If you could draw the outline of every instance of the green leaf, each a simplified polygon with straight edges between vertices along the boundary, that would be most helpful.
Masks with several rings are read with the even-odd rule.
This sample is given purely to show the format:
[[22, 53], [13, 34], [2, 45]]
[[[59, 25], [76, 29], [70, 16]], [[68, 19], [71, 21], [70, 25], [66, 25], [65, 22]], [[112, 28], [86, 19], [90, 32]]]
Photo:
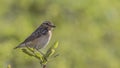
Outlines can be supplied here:
[[59, 41], [55, 42], [54, 46], [53, 47], [55, 50], [57, 48], [59, 43], [57, 42]]
[[51, 56], [56, 52], [54, 51], [56, 50], [52, 49], [50, 50], [46, 53], [45, 58], [47, 58]]
[[44, 57], [47, 59], [48, 58], [54, 54], [55, 52], [55, 50], [58, 46], [58, 42], [55, 42], [54, 45], [49, 48]]
[[11, 68], [11, 65], [9, 64], [8, 63], [7, 68]]
[[22, 49], [22, 51], [26, 54], [30, 56], [35, 56], [31, 53], [26, 49]]
[[54, 43], [55, 44], [51, 46], [48, 50], [52, 49], [56, 49], [57, 48], [59, 43], [58, 42], [58, 41]]

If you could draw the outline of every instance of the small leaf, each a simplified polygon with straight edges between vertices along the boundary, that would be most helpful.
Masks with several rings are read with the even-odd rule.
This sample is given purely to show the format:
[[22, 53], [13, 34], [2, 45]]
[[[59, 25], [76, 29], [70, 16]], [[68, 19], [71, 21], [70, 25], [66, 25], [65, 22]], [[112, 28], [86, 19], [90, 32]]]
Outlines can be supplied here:
[[49, 48], [44, 57], [47, 59], [48, 57], [52, 56], [55, 52], [55, 48], [59, 47], [58, 46], [58, 42], [55, 42], [54, 45]]
[[52, 56], [55, 52], [55, 50], [53, 49], [51, 49], [48, 55], [48, 57]]
[[22, 51], [26, 54], [30, 56], [33, 56], [33, 54], [29, 52], [25, 49], [22, 49]]
[[56, 49], [58, 46], [58, 42], [55, 42], [54, 45], [51, 46], [48, 50], [48, 51], [52, 49]]
[[50, 50], [46, 53], [45, 58], [47, 58], [51, 56], [56, 52], [54, 51], [56, 50], [52, 49]]
[[11, 68], [11, 65], [9, 64], [8, 63], [7, 68]]
[[59, 43], [57, 42], [56, 41], [53, 47], [55, 50], [57, 48]]
[[43, 56], [40, 52], [36, 51], [35, 54], [40, 57], [44, 57]]

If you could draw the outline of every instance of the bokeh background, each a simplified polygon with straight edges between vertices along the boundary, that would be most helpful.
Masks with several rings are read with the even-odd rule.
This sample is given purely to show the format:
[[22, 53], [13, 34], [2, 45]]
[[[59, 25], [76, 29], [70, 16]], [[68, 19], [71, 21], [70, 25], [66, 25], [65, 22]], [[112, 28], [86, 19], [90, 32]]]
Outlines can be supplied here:
[[55, 58], [52, 58], [48, 64], [47, 63], [47, 68], [120, 68], [120, 1], [118, 0], [0, 0], [0, 68], [7, 68], [8, 63], [9, 64], [14, 68], [40, 68], [40, 66], [39, 61], [34, 58], [27, 55], [22, 52], [19, 49], [15, 50], [13, 48], [23, 41], [26, 37], [30, 35], [43, 21], [48, 20], [52, 21], [57, 27], [53, 30], [53, 36], [48, 47], [45, 50], [56, 41], [59, 41], [59, 46], [56, 53], [60, 55]]

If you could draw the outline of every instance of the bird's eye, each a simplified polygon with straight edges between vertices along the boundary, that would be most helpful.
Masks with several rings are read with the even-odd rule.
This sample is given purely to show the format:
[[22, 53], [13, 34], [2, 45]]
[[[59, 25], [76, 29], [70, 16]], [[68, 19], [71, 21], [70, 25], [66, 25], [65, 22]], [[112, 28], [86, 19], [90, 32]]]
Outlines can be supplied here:
[[48, 23], [45, 24], [48, 26], [50, 26], [50, 24]]
[[49, 25], [47, 22], [46, 25]]

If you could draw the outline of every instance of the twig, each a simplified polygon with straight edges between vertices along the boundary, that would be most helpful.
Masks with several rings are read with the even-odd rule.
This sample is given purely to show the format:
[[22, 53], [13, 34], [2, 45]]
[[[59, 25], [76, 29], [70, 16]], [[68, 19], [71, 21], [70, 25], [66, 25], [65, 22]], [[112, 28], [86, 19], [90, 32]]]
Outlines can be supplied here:
[[43, 65], [43, 68], [46, 68], [46, 65]]

